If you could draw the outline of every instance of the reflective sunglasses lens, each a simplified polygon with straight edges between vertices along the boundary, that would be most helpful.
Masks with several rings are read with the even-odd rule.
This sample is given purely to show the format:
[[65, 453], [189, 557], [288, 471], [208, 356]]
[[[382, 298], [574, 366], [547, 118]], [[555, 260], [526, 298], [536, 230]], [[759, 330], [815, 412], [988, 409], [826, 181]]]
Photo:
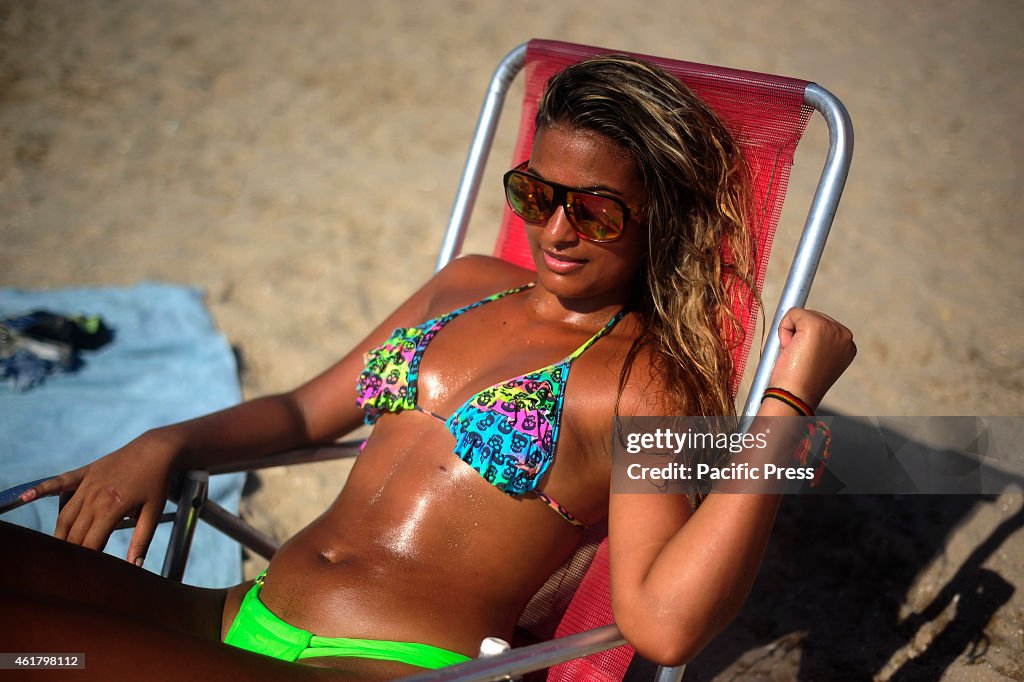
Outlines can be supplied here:
[[506, 183], [506, 195], [510, 208], [519, 216], [528, 222], [535, 223], [543, 222], [550, 216], [553, 202], [553, 188], [537, 181], [529, 176], [517, 172], [509, 173]]
[[621, 236], [623, 231], [624, 215], [622, 208], [618, 203], [609, 198], [585, 193], [571, 192], [567, 198], [567, 216], [581, 237], [597, 242], [614, 240]]

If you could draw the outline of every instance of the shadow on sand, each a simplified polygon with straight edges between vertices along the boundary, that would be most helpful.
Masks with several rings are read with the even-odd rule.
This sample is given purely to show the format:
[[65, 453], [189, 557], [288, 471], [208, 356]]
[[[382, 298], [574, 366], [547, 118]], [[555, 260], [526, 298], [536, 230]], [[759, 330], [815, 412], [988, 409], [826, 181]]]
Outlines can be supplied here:
[[759, 578], [742, 613], [686, 670], [684, 681], [747, 679], [763, 669], [761, 658], [786, 658], [797, 671], [795, 678], [771, 676], [762, 679], [833, 680], [937, 680], [961, 655], [971, 662], [981, 662], [990, 648], [986, 630], [995, 614], [1014, 595], [1016, 576], [1003, 576], [982, 566], [1024, 526], [1024, 508], [1007, 517], [973, 547], [949, 580], [930, 587], [931, 601], [915, 613], [906, 613], [909, 593], [936, 558], [942, 555], [956, 530], [980, 508], [994, 503], [995, 495], [826, 495], [785, 497]]

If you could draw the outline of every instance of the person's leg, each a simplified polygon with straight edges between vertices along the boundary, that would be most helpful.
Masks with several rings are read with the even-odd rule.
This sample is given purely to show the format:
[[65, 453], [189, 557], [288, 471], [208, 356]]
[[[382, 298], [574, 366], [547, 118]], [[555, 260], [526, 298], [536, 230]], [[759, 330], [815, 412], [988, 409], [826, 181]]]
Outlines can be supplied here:
[[65, 542], [32, 530], [0, 522], [0, 547], [5, 557], [0, 563], [0, 588], [27, 596], [53, 597], [67, 602], [100, 608], [170, 628], [175, 628], [212, 640], [220, 640], [225, 590], [197, 588], [168, 580], [115, 557]]
[[[0, 548], [6, 556], [0, 563], [0, 639], [5, 652], [44, 653], [85, 653], [88, 673], [76, 670], [75, 679], [119, 679], [129, 676], [140, 679], [198, 679], [209, 673], [211, 679], [278, 679], [387, 680], [419, 672], [420, 668], [394, 662], [355, 658], [314, 659], [307, 664], [288, 663], [220, 643], [226, 590], [206, 590], [170, 581], [111, 556], [67, 543], [37, 532], [0, 522]], [[234, 618], [245, 586], [239, 586], [227, 608], [228, 619]]]
[[72, 673], [75, 680], [115, 680], [119, 679], [166, 680], [273, 680], [356, 679], [342, 675], [329, 676], [325, 670], [285, 662], [251, 653], [178, 630], [90, 606], [46, 596], [30, 596], [0, 588], [0, 600], [4, 605], [0, 636], [5, 651], [14, 652], [56, 654], [84, 654], [85, 669]]
[[[318, 659], [316, 664], [333, 666], [329, 668], [287, 662], [253, 653], [180, 630], [155, 624], [151, 619], [141, 619], [89, 605], [44, 595], [29, 595], [0, 586], [0, 603], [4, 604], [0, 618], [0, 641], [5, 652], [59, 655], [84, 654], [85, 669], [73, 672], [74, 680], [144, 679], [155, 682], [189, 680], [287, 680], [297, 682], [304, 680], [324, 680], [373, 682], [392, 679], [422, 671], [415, 667], [392, 662], [353, 658]], [[55, 672], [38, 673], [41, 679], [54, 679]], [[30, 673], [20, 671], [17, 679], [35, 679]]]

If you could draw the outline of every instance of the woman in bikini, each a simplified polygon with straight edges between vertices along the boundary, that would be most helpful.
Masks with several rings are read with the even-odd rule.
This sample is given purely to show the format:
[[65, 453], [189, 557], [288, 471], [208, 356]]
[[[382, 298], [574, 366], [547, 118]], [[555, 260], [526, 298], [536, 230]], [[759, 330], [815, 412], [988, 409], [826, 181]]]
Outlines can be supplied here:
[[[208, 416], [148, 432], [115, 453], [37, 486], [24, 499], [76, 491], [57, 519], [56, 539], [4, 525], [8, 557], [0, 566], [0, 597], [5, 605], [4, 650], [87, 652], [87, 675], [160, 679], [188, 670], [193, 677], [388, 679], [472, 657], [484, 636], [510, 637], [527, 601], [578, 544], [583, 525], [609, 520], [614, 611], [621, 631], [640, 653], [658, 663], [677, 664], [691, 658], [736, 615], [756, 575], [778, 504], [777, 495], [710, 495], [696, 509], [681, 495], [610, 495], [613, 415], [732, 414], [730, 351], [721, 340], [735, 323], [722, 303], [751, 282], [744, 218], [748, 192], [741, 153], [715, 116], [677, 81], [646, 62], [606, 56], [571, 67], [552, 79], [541, 103], [532, 156], [504, 176], [508, 204], [524, 219], [537, 273], [484, 257], [460, 258], [436, 275], [331, 369], [290, 393], [263, 397]], [[339, 497], [319, 518], [280, 548], [261, 578], [223, 591], [176, 584], [139, 569], [174, 473], [336, 439], [365, 422], [376, 425]], [[794, 309], [783, 320], [780, 357], [771, 380], [814, 408], [856, 353], [849, 330], [822, 314]], [[100, 553], [114, 525], [126, 514], [139, 518], [126, 562]], [[761, 415], [795, 415], [783, 400], [767, 400]]]

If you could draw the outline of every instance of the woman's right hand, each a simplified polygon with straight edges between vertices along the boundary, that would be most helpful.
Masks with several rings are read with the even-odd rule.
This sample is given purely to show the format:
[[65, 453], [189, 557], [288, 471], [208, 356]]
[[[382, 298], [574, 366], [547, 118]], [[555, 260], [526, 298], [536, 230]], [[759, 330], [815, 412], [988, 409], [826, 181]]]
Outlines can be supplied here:
[[59, 513], [54, 534], [57, 538], [92, 549], [103, 550], [114, 528], [127, 516], [135, 518], [137, 523], [129, 545], [127, 560], [141, 566], [166, 502], [170, 480], [175, 471], [179, 450], [156, 432], [148, 432], [118, 450], [89, 464], [47, 480], [23, 493], [21, 499], [26, 502], [46, 496], [72, 492], [72, 497]]

